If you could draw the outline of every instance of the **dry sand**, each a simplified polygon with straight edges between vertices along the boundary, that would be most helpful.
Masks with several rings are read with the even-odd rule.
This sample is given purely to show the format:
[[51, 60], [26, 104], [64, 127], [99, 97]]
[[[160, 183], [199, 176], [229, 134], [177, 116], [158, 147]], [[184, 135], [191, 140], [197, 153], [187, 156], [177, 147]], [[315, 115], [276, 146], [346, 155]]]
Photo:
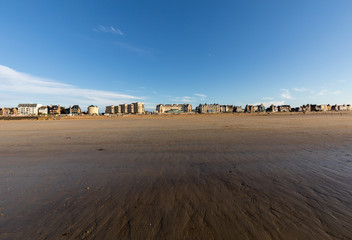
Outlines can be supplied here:
[[225, 114], [217, 115], [126, 117], [106, 119], [43, 121], [0, 121], [0, 239], [318, 239], [352, 239], [352, 114], [314, 115], [268, 115], [252, 116]]

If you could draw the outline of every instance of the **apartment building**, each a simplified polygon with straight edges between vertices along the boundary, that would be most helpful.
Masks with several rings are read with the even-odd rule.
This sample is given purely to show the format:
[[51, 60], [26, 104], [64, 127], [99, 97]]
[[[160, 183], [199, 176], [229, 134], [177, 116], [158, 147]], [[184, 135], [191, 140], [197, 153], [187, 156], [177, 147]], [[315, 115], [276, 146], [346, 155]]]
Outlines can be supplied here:
[[282, 106], [278, 106], [278, 111], [281, 112], [290, 112], [291, 110], [291, 109], [290, 105], [280, 105]]
[[29, 103], [31, 104], [19, 104], [18, 107], [18, 115], [27, 116], [34, 115], [38, 115], [38, 109], [43, 105], [39, 104], [33, 104]]
[[159, 113], [188, 113], [192, 112], [192, 105], [188, 104], [158, 104], [156, 107], [156, 111]]
[[220, 111], [224, 113], [230, 113], [234, 112], [234, 106], [232, 105], [221, 105], [220, 107]]
[[138, 102], [134, 103], [128, 104], [113, 105], [107, 106], [106, 107], [105, 113], [110, 114], [117, 114], [121, 113], [126, 114], [144, 114], [145, 112], [145, 110], [144, 103]]
[[115, 114], [115, 106], [113, 105], [109, 106], [106, 106], [105, 114]]
[[134, 103], [132, 103], [134, 106], [134, 113], [139, 114], [144, 114], [145, 112], [145, 108], [144, 103], [138, 102]]
[[219, 104], [200, 104], [196, 109], [197, 112], [202, 113], [219, 113], [221, 109]]
[[114, 113], [117, 114], [122, 113], [121, 109], [121, 105], [117, 105], [119, 106], [114, 106]]

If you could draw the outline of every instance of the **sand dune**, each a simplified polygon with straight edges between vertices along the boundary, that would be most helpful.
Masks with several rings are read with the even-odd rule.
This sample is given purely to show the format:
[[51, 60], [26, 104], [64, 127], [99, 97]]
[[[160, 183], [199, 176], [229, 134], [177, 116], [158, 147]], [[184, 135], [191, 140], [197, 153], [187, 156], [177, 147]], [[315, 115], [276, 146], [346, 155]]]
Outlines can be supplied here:
[[314, 115], [270, 115], [248, 116], [224, 114], [220, 115], [168, 116], [149, 116], [49, 121], [0, 121], [0, 239], [352, 239], [352, 114]]

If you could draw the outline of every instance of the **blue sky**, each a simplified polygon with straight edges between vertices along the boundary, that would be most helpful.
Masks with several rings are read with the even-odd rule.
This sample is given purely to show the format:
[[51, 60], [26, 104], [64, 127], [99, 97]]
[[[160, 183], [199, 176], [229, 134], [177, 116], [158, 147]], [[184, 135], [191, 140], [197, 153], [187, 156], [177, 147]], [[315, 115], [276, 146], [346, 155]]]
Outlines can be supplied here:
[[15, 106], [19, 103], [30, 102], [45, 104], [60, 104], [66, 106], [78, 104], [84, 107], [94, 103], [101, 107], [137, 101], [144, 102], [149, 110], [154, 110], [157, 103], [191, 103], [194, 107], [200, 103], [213, 103], [239, 105], [262, 103], [290, 104], [295, 106], [307, 103], [330, 104], [352, 103], [352, 1], [347, 0], [291, 1], [196, 1], [78, 1], [0, 0], [0, 106]]

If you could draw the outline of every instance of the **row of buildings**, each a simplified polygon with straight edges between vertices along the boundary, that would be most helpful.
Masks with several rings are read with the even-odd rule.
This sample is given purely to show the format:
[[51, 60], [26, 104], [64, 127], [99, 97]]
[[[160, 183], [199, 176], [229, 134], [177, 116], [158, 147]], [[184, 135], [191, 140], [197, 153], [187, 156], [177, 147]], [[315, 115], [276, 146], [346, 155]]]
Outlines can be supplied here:
[[303, 105], [299, 107], [292, 107], [289, 105], [282, 105], [278, 106], [272, 105], [267, 108], [262, 104], [258, 105], [246, 105], [244, 109], [240, 106], [229, 105], [209, 104], [199, 104], [193, 112], [192, 105], [188, 104], [157, 104], [155, 112], [160, 114], [181, 113], [236, 113], [240, 113], [245, 112], [249, 113], [258, 112], [307, 112], [330, 111], [352, 111], [352, 105], [321, 105], [311, 104]]
[[87, 108], [87, 112], [83, 112], [79, 106], [80, 105], [75, 105], [71, 106], [68, 108], [62, 107], [59, 105], [54, 105], [46, 106], [39, 104], [27, 103], [29, 104], [18, 104], [18, 107], [14, 108], [0, 108], [0, 116], [24, 116], [47, 115], [59, 115], [63, 114], [68, 115], [72, 115], [70, 116], [77, 115], [85, 114], [92, 115], [99, 115], [99, 108], [96, 106], [92, 105]]
[[[80, 115], [100, 115], [99, 111], [99, 107], [94, 105], [87, 106], [87, 111], [82, 111], [79, 105], [74, 105], [67, 108], [63, 107], [59, 105], [53, 105], [47, 106], [39, 104], [28, 103], [26, 104], [18, 104], [18, 107], [14, 108], [0, 108], [0, 116], [24, 116], [47, 115], [67, 115], [71, 116]], [[130, 113], [135, 114], [144, 114], [145, 112], [144, 103], [138, 102], [134, 103], [128, 104], [123, 104], [115, 106], [107, 106], [105, 114], [113, 114], [117, 113], [126, 114]]]
[[192, 105], [190, 104], [158, 104], [156, 107], [157, 114], [158, 113], [191, 113], [192, 111]]
[[114, 105], [106, 106], [105, 114], [144, 114], [145, 112], [145, 108], [144, 103], [138, 102], [135, 103], [127, 104]]
[[289, 105], [282, 105], [278, 106], [272, 105], [270, 107], [266, 108], [262, 104], [260, 105], [246, 105], [245, 109], [243, 110], [246, 112], [316, 112], [337, 111], [352, 111], [352, 106], [344, 104], [345, 105], [336, 105], [338, 104], [332, 105], [328, 104], [326, 105], [308, 104], [297, 107], [292, 107]]
[[[194, 113], [240, 113], [244, 112], [248, 113], [259, 112], [297, 112], [342, 111], [352, 111], [352, 105], [328, 105], [330, 104], [324, 105], [309, 104], [298, 107], [292, 107], [289, 105], [281, 105], [277, 106], [273, 105], [267, 108], [263, 104], [257, 105], [247, 105], [243, 108], [240, 106], [212, 104], [200, 104], [193, 110], [191, 104], [157, 104], [155, 113], [160, 114]], [[99, 107], [92, 105], [88, 107], [86, 112], [82, 111], [78, 104], [68, 108], [57, 105], [44, 106], [40, 104], [31, 104], [18, 104], [18, 108], [0, 108], [0, 116], [14, 116], [51, 115], [59, 115], [63, 114], [71, 116], [78, 115], [99, 115]], [[146, 114], [144, 103], [136, 102], [137, 103], [114, 105], [106, 106], [105, 114]]]

